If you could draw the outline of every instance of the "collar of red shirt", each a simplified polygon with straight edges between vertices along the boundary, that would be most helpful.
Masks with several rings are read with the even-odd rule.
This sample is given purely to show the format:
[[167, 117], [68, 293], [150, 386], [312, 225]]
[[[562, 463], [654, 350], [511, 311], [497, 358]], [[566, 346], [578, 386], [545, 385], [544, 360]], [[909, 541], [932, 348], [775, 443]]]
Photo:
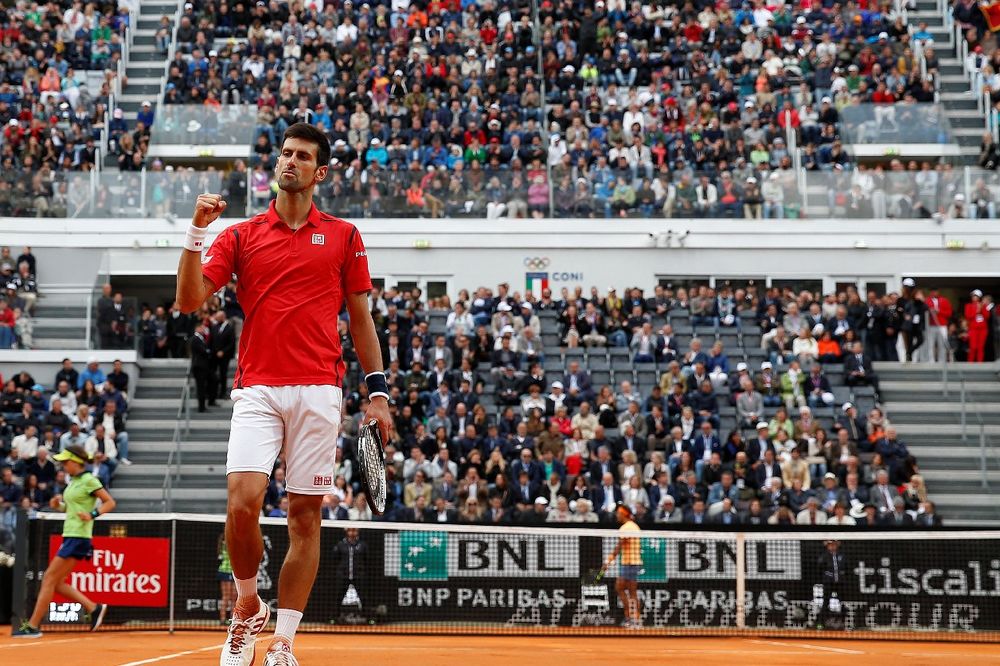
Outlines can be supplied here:
[[[265, 215], [265, 219], [272, 227], [277, 224], [284, 222], [276, 211], [276, 200], [272, 200]], [[317, 227], [322, 220], [322, 216], [315, 204], [313, 204], [307, 216], [305, 225], [311, 225]]]

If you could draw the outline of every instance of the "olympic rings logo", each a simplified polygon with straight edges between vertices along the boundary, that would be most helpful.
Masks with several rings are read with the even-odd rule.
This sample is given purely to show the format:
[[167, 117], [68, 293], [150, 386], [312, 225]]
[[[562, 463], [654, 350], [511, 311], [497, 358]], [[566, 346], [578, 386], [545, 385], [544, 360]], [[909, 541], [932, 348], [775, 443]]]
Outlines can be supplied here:
[[523, 262], [525, 267], [534, 270], [541, 270], [546, 268], [549, 266], [550, 262], [549, 258], [545, 257], [526, 257]]

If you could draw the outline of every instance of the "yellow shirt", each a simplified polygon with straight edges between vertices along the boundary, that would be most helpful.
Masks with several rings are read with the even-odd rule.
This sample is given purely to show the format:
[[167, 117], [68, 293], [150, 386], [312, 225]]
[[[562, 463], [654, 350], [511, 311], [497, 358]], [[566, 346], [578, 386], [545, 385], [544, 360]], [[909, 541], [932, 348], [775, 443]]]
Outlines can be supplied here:
[[[631, 565], [642, 566], [640, 542], [640, 538], [622, 536], [623, 544], [620, 552], [621, 562], [622, 565]], [[630, 520], [621, 525], [618, 532], [623, 533], [639, 532], [640, 528], [634, 521]]]

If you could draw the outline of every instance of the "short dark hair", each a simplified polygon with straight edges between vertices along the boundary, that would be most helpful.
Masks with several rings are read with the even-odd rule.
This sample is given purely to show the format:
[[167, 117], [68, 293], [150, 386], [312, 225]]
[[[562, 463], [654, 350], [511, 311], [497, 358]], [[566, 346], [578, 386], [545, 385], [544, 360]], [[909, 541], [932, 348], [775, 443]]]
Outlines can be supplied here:
[[329, 166], [331, 155], [331, 149], [329, 141], [325, 134], [320, 130], [314, 126], [303, 122], [298, 122], [289, 126], [284, 133], [282, 139], [282, 146], [287, 139], [293, 138], [302, 139], [317, 145], [318, 149], [317, 160], [317, 167]]

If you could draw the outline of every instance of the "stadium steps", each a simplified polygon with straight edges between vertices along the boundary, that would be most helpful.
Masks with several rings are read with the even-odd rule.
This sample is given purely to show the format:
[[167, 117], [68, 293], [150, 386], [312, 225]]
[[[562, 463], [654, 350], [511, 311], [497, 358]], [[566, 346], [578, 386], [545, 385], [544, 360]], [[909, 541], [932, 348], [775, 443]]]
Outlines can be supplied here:
[[[950, 365], [948, 375], [949, 396], [944, 398], [944, 379], [941, 365], [920, 363], [877, 363], [875, 369], [879, 375], [886, 414], [902, 440], [917, 459], [931, 498], [948, 524], [994, 526], [1000, 524], [1000, 512], [995, 495], [1000, 489], [1000, 381], [997, 364]], [[983, 487], [979, 416], [983, 419], [982, 432], [987, 436], [985, 461], [987, 488]], [[964, 435], [961, 421], [960, 385], [963, 379], [965, 383], [968, 410]]]
[[46, 298], [40, 298], [36, 306], [33, 318], [34, 327], [32, 348], [42, 350], [70, 349], [75, 350], [86, 348], [86, 306], [57, 304]]
[[[957, 56], [956, 47], [952, 45], [953, 37], [944, 26], [944, 18], [934, 0], [918, 0], [916, 9], [908, 11], [908, 23], [914, 27], [925, 21], [934, 40], [933, 47], [939, 61], [939, 100], [943, 106], [953, 132], [953, 142], [960, 147], [960, 164], [975, 165], [978, 159], [978, 149], [984, 127], [983, 115], [977, 111], [976, 99], [971, 93], [969, 79], [963, 73], [962, 63]], [[975, 115], [966, 115], [971, 110]]]

